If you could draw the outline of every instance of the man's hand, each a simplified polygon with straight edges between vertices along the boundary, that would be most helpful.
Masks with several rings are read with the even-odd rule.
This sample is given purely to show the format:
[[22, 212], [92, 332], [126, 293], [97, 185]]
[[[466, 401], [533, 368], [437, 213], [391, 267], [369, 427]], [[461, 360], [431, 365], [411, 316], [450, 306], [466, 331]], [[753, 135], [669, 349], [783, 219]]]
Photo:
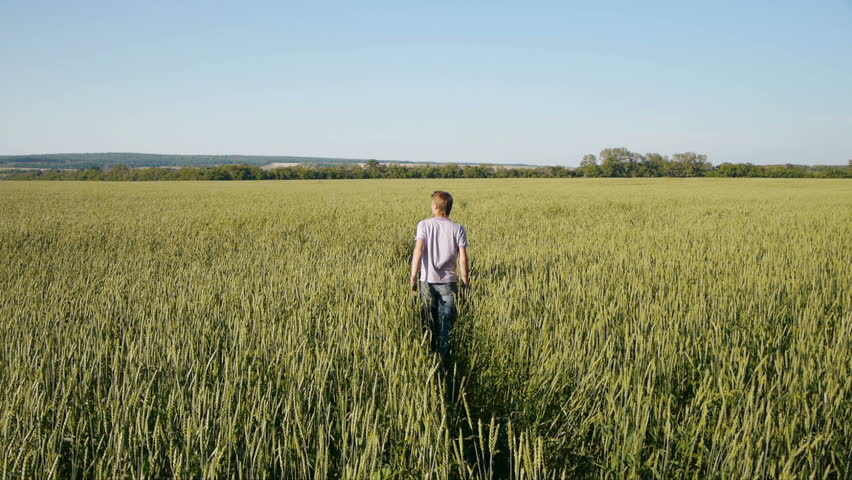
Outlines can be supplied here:
[[410, 285], [413, 291], [417, 291], [418, 275], [419, 271], [424, 249], [425, 243], [423, 239], [418, 239], [420, 240], [416, 240], [414, 251], [413, 253], [411, 266]]
[[459, 258], [460, 274], [462, 281], [463, 286], [467, 288], [470, 286], [470, 276], [469, 263], [467, 251], [467, 247], [460, 247], [459, 252]]

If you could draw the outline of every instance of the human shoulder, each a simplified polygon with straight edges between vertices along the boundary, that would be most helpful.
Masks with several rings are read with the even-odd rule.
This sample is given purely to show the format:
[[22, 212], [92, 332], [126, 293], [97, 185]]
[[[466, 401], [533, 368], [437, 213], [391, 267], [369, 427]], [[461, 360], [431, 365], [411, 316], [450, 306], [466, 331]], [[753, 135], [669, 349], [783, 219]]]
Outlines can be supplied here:
[[468, 245], [467, 234], [465, 228], [460, 224], [454, 222], [454, 234], [458, 243], [459, 247], [467, 247]]
[[426, 232], [430, 232], [434, 230], [434, 224], [430, 218], [428, 218], [419, 221], [416, 229], [419, 234], [425, 234]]

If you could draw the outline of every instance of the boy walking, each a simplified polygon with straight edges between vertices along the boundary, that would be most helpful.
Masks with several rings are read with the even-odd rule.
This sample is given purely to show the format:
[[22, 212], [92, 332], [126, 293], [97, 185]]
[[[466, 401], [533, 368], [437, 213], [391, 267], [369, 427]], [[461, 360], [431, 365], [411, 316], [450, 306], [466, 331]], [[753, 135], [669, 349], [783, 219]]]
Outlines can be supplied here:
[[[469, 275], [467, 251], [468, 244], [465, 228], [449, 219], [453, 204], [453, 198], [448, 192], [437, 191], [432, 194], [432, 208], [433, 218], [418, 222], [415, 239], [416, 243], [412, 260], [410, 283], [413, 290], [417, 290], [418, 274], [419, 270], [420, 294], [423, 304], [422, 316], [432, 335], [432, 350], [438, 352], [446, 369], [451, 368], [450, 337], [456, 318], [455, 296], [458, 291], [458, 281], [460, 275], [464, 287], [469, 285]], [[456, 272], [457, 262], [459, 266], [459, 276]]]

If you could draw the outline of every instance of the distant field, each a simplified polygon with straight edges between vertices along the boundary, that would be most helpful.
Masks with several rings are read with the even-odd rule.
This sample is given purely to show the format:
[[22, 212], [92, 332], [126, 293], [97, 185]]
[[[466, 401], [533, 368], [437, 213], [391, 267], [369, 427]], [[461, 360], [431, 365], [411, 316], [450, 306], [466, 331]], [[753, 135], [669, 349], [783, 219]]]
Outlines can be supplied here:
[[264, 169], [268, 169], [286, 167], [293, 167], [301, 165], [300, 163], [294, 162], [275, 162], [264, 165], [263, 166]]
[[[487, 180], [356, 180], [281, 182], [0, 182], [0, 461], [0, 478], [115, 478], [532, 478], [850, 478], [852, 467], [852, 181], [744, 179], [495, 179]], [[429, 194], [440, 188], [457, 197], [452, 217], [468, 228], [474, 287], [462, 297], [455, 339], [463, 401], [450, 405], [434, 359], [424, 346], [407, 277], [416, 221], [429, 216]]]

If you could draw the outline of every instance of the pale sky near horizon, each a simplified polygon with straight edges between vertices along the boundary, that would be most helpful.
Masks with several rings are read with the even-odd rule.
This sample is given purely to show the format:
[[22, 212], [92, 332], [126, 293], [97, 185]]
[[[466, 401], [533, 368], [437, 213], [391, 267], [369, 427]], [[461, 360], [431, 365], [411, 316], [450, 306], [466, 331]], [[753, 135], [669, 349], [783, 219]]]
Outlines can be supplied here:
[[712, 163], [731, 162], [821, 164], [846, 164], [852, 157], [852, 0], [668, 2], [475, 1], [145, 2], [57, 2], [0, 0], [0, 154], [119, 151], [156, 153], [290, 155], [446, 162], [522, 163], [577, 166], [584, 154], [622, 146], [641, 153], [694, 151], [707, 154]]

